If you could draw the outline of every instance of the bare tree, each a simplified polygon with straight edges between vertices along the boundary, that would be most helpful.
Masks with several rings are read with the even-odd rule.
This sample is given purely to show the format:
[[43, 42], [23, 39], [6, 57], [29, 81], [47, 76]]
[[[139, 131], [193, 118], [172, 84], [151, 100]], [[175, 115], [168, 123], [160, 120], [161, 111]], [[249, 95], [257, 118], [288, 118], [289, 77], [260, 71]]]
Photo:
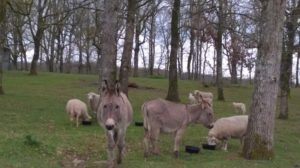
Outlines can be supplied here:
[[160, 14], [158, 17], [158, 37], [160, 37], [160, 42], [162, 45], [163, 49], [165, 52], [164, 56], [166, 56], [162, 59], [164, 59], [165, 69], [164, 74], [166, 78], [168, 75], [169, 64], [170, 48], [171, 35], [170, 24], [169, 20], [170, 21], [169, 17], [170, 13], [168, 10], [162, 10], [161, 9]]
[[[34, 43], [34, 53], [33, 58], [31, 63], [30, 74], [31, 75], [37, 75], [37, 62], [39, 59], [40, 49], [41, 41], [43, 37], [43, 34], [46, 28], [46, 19], [45, 17], [48, 13], [48, 9], [47, 4], [48, 6], [48, 0], [38, 0], [37, 4], [32, 3], [34, 4], [33, 9], [34, 7], [37, 12], [37, 23], [33, 20], [32, 16], [28, 15], [28, 19], [30, 23], [29, 22], [30, 27], [30, 31], [31, 31]], [[34, 30], [35, 28], [36, 27], [36, 30]]]
[[261, 13], [259, 27], [259, 38], [257, 61], [255, 75], [254, 87], [251, 106], [250, 107], [249, 121], [245, 138], [243, 149], [243, 156], [248, 159], [264, 159], [268, 160], [274, 157], [273, 138], [276, 103], [278, 90], [280, 66], [282, 44], [282, 40], [285, 5], [286, 5], [285, 0], [261, 0]]
[[296, 34], [297, 25], [298, 25], [297, 21], [299, 17], [297, 13], [300, 7], [300, 1], [296, 4], [297, 3], [293, 0], [292, 1], [288, 1], [288, 8], [289, 12], [287, 12], [285, 25], [286, 27], [286, 37], [283, 43], [283, 47], [281, 65], [280, 78], [280, 82], [279, 103], [279, 114], [278, 118], [281, 119], [287, 119], [288, 117], [288, 101], [290, 93], [290, 81], [292, 73], [292, 62], [294, 50], [294, 41]]
[[156, 30], [156, 17], [158, 9], [158, 6], [156, 4], [156, 0], [152, 0], [151, 3], [152, 11], [150, 16], [149, 38], [149, 74], [152, 75], [153, 75], [155, 55], [155, 48]]
[[[135, 41], [134, 56], [134, 66], [133, 75], [134, 77], [138, 77], [139, 76], [138, 71], [139, 53], [141, 46], [141, 45], [145, 43], [146, 39], [146, 32], [145, 27], [146, 29], [146, 24], [150, 16], [151, 12], [151, 8], [150, 6], [151, 4], [149, 0], [144, 0], [146, 1], [137, 1], [138, 7], [136, 8], [135, 17], [135, 23], [136, 21], [135, 28], [135, 38], [134, 43]], [[140, 41], [140, 36], [141, 36], [144, 31], [143, 39], [144, 40]]]
[[6, 15], [6, 0], [1, 0], [0, 3], [0, 27], [1, 31], [0, 36], [0, 95], [3, 95], [4, 93], [4, 91], [2, 81], [3, 76], [2, 63], [2, 59], [3, 53], [2, 53], [4, 49], [5, 43], [5, 35], [6, 37], [5, 32], [6, 34], [5, 29], [5, 22], [4, 22]]
[[171, 48], [170, 59], [169, 78], [169, 82], [168, 93], [166, 99], [171, 101], [175, 101], [178, 102], [179, 100], [178, 88], [177, 71], [177, 54], [179, 42], [179, 29], [180, 9], [180, 0], [174, 0], [174, 2], [172, 11], [171, 30]]
[[188, 79], [192, 79], [191, 70], [191, 63], [192, 59], [194, 56], [194, 52], [195, 36], [196, 36], [195, 29], [196, 26], [194, 25], [197, 24], [193, 21], [195, 21], [195, 17], [196, 17], [194, 13], [195, 13], [195, 4], [194, 0], [190, 0], [190, 21], [191, 19], [190, 24], [191, 22], [190, 31], [190, 49], [188, 59], [187, 65], [187, 69]]
[[119, 79], [121, 83], [121, 89], [127, 96], [128, 94], [128, 81], [129, 73], [131, 66], [131, 61], [133, 45], [134, 29], [135, 18], [136, 8], [136, 0], [128, 0], [128, 4], [126, 21], [126, 25], [125, 36], [124, 47], [121, 61], [120, 74]]
[[215, 40], [215, 46], [217, 54], [217, 77], [216, 81], [217, 87], [218, 100], [224, 100], [223, 85], [223, 71], [222, 66], [223, 68], [222, 58], [223, 60], [222, 53], [222, 40], [224, 29], [224, 5], [222, 0], [219, 0], [217, 15], [218, 17], [217, 32], [217, 36]]
[[[297, 52], [297, 56], [296, 60], [297, 58], [296, 65], [296, 87], [299, 87], [299, 64], [300, 54], [300, 50], [298, 47]], [[300, 32], [298, 32], [298, 37], [299, 41], [298, 44], [300, 47]]]

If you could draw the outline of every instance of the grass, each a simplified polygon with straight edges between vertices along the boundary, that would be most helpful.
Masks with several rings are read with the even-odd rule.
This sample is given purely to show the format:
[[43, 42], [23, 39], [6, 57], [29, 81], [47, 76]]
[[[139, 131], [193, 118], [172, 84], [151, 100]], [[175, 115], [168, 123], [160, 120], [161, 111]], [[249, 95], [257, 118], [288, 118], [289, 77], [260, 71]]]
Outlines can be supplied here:
[[[92, 91], [97, 92], [98, 75], [85, 75], [42, 73], [38, 76], [29, 76], [24, 72], [5, 72], [4, 77], [4, 83], [5, 95], [0, 96], [0, 167], [17, 168], [43, 168], [74, 167], [74, 159], [85, 161], [77, 167], [105, 167], [106, 154], [105, 145], [105, 135], [94, 119], [92, 126], [81, 126], [77, 128], [70, 123], [64, 108], [67, 100], [74, 97], [86, 100], [86, 93]], [[144, 159], [142, 142], [143, 134], [143, 129], [132, 124], [128, 129], [126, 140], [126, 155], [120, 168], [137, 167], [145, 168], [152, 167], [175, 168], [179, 167], [232, 168], [295, 168], [300, 167], [300, 103], [300, 89], [292, 89], [290, 106], [290, 119], [285, 121], [276, 119], [275, 138], [275, 158], [270, 161], [249, 161], [240, 157], [241, 147], [238, 140], [229, 140], [228, 153], [220, 150], [214, 151], [201, 150], [200, 154], [191, 155], [184, 152], [184, 145], [200, 145], [209, 130], [200, 125], [191, 125], [184, 135], [180, 151], [180, 158], [176, 160], [172, 155], [173, 140], [171, 135], [163, 134], [160, 138], [161, 155]], [[130, 81], [137, 83], [142, 89], [130, 89], [129, 96], [134, 109], [134, 121], [141, 121], [140, 107], [144, 101], [154, 98], [166, 96], [168, 83], [166, 79], [156, 78], [131, 78]], [[214, 110], [217, 118], [224, 116], [235, 115], [231, 104], [232, 100], [244, 102], [249, 106], [252, 90], [251, 86], [233, 86], [229, 85], [224, 88], [226, 102], [214, 101]], [[211, 91], [216, 95], [216, 87], [203, 88], [199, 82], [191, 81], [179, 81], [179, 89], [181, 101], [186, 103], [188, 92], [195, 89]]]

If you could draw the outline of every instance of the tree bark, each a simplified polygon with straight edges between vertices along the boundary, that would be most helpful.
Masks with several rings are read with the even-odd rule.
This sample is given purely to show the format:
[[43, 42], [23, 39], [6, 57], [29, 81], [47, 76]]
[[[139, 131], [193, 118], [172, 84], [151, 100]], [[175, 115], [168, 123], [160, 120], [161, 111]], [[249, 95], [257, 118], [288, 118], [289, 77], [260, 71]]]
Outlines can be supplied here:
[[126, 20], [126, 25], [125, 36], [124, 47], [121, 62], [120, 73], [120, 77], [119, 77], [121, 84], [121, 89], [127, 96], [128, 94], [128, 83], [129, 73], [131, 65], [131, 59], [133, 46], [134, 28], [135, 18], [136, 0], [128, 0], [128, 12]]
[[194, 53], [194, 49], [195, 37], [195, 33], [192, 27], [190, 30], [190, 50], [188, 58], [187, 67], [188, 79], [190, 80], [192, 79], [191, 70], [191, 63]]
[[173, 8], [172, 11], [171, 30], [171, 49], [170, 58], [169, 77], [169, 82], [168, 93], [166, 99], [172, 101], [179, 102], [178, 86], [177, 73], [177, 54], [179, 42], [179, 27], [180, 7], [180, 0], [174, 0]]
[[0, 0], [0, 27], [1, 31], [0, 36], [0, 95], [3, 95], [4, 93], [3, 85], [2, 82], [3, 78], [2, 63], [2, 57], [4, 53], [3, 48], [4, 50], [5, 38], [5, 21], [4, 23], [6, 16], [5, 18], [6, 14], [6, 0], [2, 0], [1, 2]]
[[218, 26], [216, 42], [215, 41], [217, 56], [217, 77], [216, 81], [217, 87], [218, 100], [224, 101], [225, 100], [223, 90], [223, 81], [222, 64], [222, 40], [224, 25], [223, 25], [224, 20], [223, 7], [223, 1], [221, 0], [219, 0], [218, 18]]
[[252, 102], [250, 108], [249, 120], [243, 148], [243, 156], [247, 159], [251, 159], [268, 160], [274, 158], [273, 138], [276, 104], [278, 90], [280, 67], [282, 45], [283, 23], [286, 0], [265, 0], [261, 2], [262, 10], [259, 25], [259, 38], [258, 50], [255, 74], [253, 95], [252, 96]]
[[81, 50], [83, 50], [82, 46], [83, 48], [82, 43], [81, 36], [80, 34], [78, 45], [79, 58], [78, 65], [79, 63], [78, 68], [78, 72], [79, 74], [83, 73], [83, 51]]
[[[288, 100], [290, 93], [290, 81], [292, 73], [292, 63], [294, 48], [294, 41], [296, 34], [297, 24], [297, 20], [298, 16], [295, 13], [296, 9], [298, 10], [295, 5], [294, 3], [291, 10], [292, 10], [290, 15], [286, 16], [286, 23], [287, 40], [282, 44], [284, 45], [282, 55], [281, 63], [280, 80], [280, 84], [279, 105], [279, 114], [278, 118], [281, 119], [288, 119]], [[299, 6], [300, 2], [299, 3], [297, 6]]]
[[53, 26], [51, 31], [50, 38], [50, 57], [48, 63], [49, 72], [54, 72], [54, 63], [55, 53], [54, 55], [55, 51], [55, 40], [56, 34], [55, 27]]
[[40, 45], [43, 35], [44, 30], [40, 29], [38, 29], [36, 34], [34, 38], [34, 53], [33, 58], [31, 64], [30, 71], [30, 75], [38, 75], [37, 70], [37, 62], [39, 58], [40, 49]]
[[[140, 48], [139, 41], [140, 29], [140, 25], [138, 24], [136, 24], [135, 37], [135, 41], [134, 56], [134, 66], [133, 77], [137, 77], [139, 76], [138, 69], [139, 53]], [[136, 20], [138, 20], [139, 16], [138, 18], [139, 12], [136, 13], [137, 17], [136, 15]]]
[[[119, 8], [120, 1], [118, 0], [104, 0], [104, 8], [102, 20], [102, 33], [100, 37], [102, 42], [101, 44], [102, 54], [100, 64], [101, 62], [99, 79], [100, 81], [100, 86], [102, 82], [102, 80], [107, 80], [109, 86], [107, 87], [113, 88], [116, 80], [116, 68], [117, 46], [117, 23], [118, 19], [117, 16]], [[102, 87], [101, 85], [100, 88]]]
[[238, 83], [237, 76], [237, 66], [239, 54], [238, 49], [238, 45], [240, 45], [236, 43], [238, 43], [237, 38], [235, 32], [231, 32], [231, 37], [232, 51], [233, 49], [230, 62], [231, 66], [231, 84], [236, 84]]
[[299, 87], [299, 62], [300, 56], [300, 52], [299, 50], [297, 54], [299, 55], [297, 55], [296, 68], [296, 87]]
[[[40, 51], [40, 47], [43, 36], [44, 30], [46, 29], [45, 20], [44, 16], [43, 15], [45, 8], [46, 8], [47, 0], [45, 0], [43, 3], [42, 0], [38, 0], [38, 5], [37, 9], [38, 13], [37, 24], [37, 30], [35, 34], [33, 34], [33, 30], [32, 29], [32, 34], [34, 42], [34, 53], [33, 58], [31, 63], [30, 72], [29, 74], [32, 75], [37, 75], [37, 62], [39, 59]], [[29, 20], [31, 20], [30, 18]]]
[[[136, 24], [135, 37], [135, 41], [134, 56], [134, 68], [133, 75], [134, 77], [138, 77], [139, 76], [138, 71], [138, 66], [139, 56], [140, 44], [139, 37], [141, 33], [141, 29], [140, 24]], [[139, 18], [137, 15], [136, 21]], [[137, 14], [138, 15], [138, 12], [136, 12]]]
[[[153, 12], [153, 16], [152, 14], [150, 21], [151, 20], [149, 36], [150, 36], [149, 39], [149, 73], [152, 77], [154, 68], [155, 52], [155, 35], [156, 37], [155, 28], [155, 17], [156, 19], [155, 14], [157, 12]], [[156, 2], [154, 1], [153, 1], [154, 3]], [[155, 5], [156, 4], [152, 5], [155, 6]], [[156, 7], [152, 7], [154, 8]], [[152, 9], [154, 10], [156, 9]]]

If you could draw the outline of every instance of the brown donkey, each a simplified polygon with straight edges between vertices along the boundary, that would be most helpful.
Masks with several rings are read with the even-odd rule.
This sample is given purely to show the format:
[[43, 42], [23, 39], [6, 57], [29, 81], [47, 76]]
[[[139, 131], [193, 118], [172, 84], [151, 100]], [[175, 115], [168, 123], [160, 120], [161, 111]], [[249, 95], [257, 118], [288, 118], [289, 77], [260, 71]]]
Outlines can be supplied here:
[[117, 81], [114, 88], [109, 88], [106, 79], [102, 85], [102, 91], [100, 99], [100, 103], [97, 112], [97, 119], [99, 124], [104, 128], [106, 135], [107, 141], [108, 167], [114, 167], [115, 163], [114, 162], [114, 156], [113, 158], [114, 153], [113, 151], [116, 145], [118, 149], [117, 158], [117, 164], [121, 163], [122, 159], [123, 152], [125, 144], [125, 136], [127, 127], [129, 126], [132, 120], [133, 111], [131, 104], [128, 99], [126, 95], [120, 91], [120, 85]]
[[144, 156], [147, 157], [151, 151], [151, 153], [158, 154], [159, 152], [157, 145], [158, 138], [161, 131], [168, 133], [174, 133], [175, 137], [174, 142], [174, 153], [175, 157], [178, 157], [179, 144], [182, 136], [185, 130], [190, 123], [201, 123], [208, 128], [212, 128], [213, 124], [213, 111], [209, 103], [204, 100], [203, 99], [201, 104], [189, 105], [171, 102], [163, 99], [156, 99], [143, 103], [142, 109], [144, 120], [144, 131], [145, 129], [144, 141], [145, 147], [144, 152]]

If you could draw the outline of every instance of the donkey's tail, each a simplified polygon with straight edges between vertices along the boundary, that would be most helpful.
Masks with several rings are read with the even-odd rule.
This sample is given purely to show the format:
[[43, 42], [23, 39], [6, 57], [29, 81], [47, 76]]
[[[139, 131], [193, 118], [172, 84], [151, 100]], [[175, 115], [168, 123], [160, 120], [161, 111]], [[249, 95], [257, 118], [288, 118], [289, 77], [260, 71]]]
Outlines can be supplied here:
[[149, 119], [147, 107], [147, 105], [145, 102], [142, 106], [141, 110], [142, 110], [143, 119], [143, 123], [145, 131], [150, 131], [151, 127], [150, 129]]

